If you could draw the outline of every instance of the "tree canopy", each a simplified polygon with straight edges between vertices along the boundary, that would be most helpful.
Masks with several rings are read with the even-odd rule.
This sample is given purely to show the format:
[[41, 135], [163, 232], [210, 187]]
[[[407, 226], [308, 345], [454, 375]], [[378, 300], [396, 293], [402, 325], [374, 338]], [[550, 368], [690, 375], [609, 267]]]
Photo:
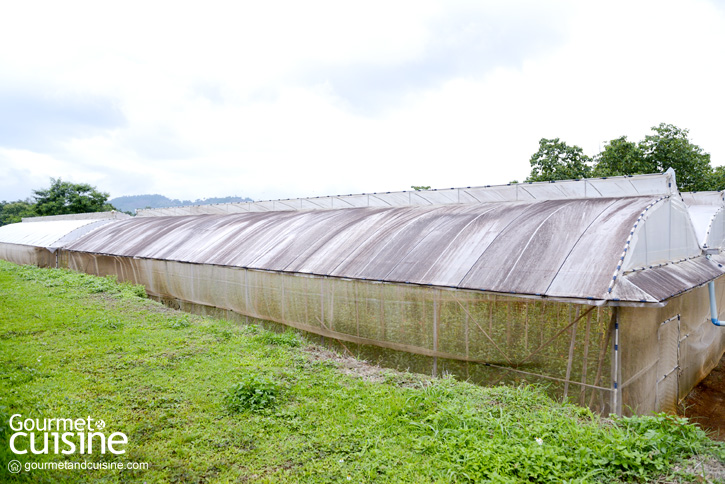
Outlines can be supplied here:
[[664, 123], [652, 128], [655, 133], [647, 136], [640, 144], [645, 159], [657, 168], [657, 171], [663, 171], [671, 167], [676, 171], [678, 185], [682, 191], [690, 191], [711, 190], [709, 184], [712, 171], [709, 154], [703, 152], [702, 148], [690, 142], [688, 135], [689, 131]]
[[0, 226], [15, 223], [21, 222], [23, 217], [32, 217], [36, 215], [34, 208], [34, 206], [30, 200], [17, 200], [19, 201], [10, 202], [4, 201], [0, 202]]
[[45, 189], [33, 190], [34, 199], [19, 200], [10, 202], [4, 201], [0, 202], [0, 226], [15, 223], [21, 222], [23, 218], [38, 216], [56, 215], [107, 211], [116, 210], [108, 201], [109, 193], [99, 192], [95, 187], [84, 183], [76, 184], [64, 181], [60, 178], [56, 179], [51, 178], [51, 186]]
[[626, 136], [622, 136], [605, 144], [603, 151], [594, 157], [595, 166], [593, 172], [593, 176], [605, 177], [612, 176], [633, 174], [650, 173], [659, 171], [656, 167], [646, 161], [642, 150], [638, 144], [632, 141], [628, 141]]
[[40, 216], [110, 211], [115, 210], [113, 206], [107, 203], [110, 194], [103, 192], [99, 192], [95, 187], [84, 183], [76, 184], [69, 182], [64, 182], [61, 178], [55, 179], [51, 177], [51, 185], [48, 189], [33, 190], [35, 201], [35, 212]]
[[606, 176], [629, 175], [662, 172], [672, 167], [677, 175], [678, 188], [683, 191], [719, 190], [725, 189], [725, 168], [719, 167], [713, 170], [710, 164], [710, 155], [689, 140], [689, 131], [670, 124], [663, 123], [652, 128], [653, 132], [638, 143], [627, 140], [626, 135], [607, 142], [603, 150], [592, 159], [583, 154], [583, 150], [577, 146], [569, 146], [557, 138], [552, 140], [543, 139], [539, 142], [540, 148], [531, 158], [531, 174], [525, 181], [547, 181], [567, 179], [575, 179], [590, 176]]
[[583, 149], [577, 146], [569, 146], [558, 138], [550, 139], [542, 138], [539, 142], [539, 150], [530, 158], [531, 173], [525, 181], [530, 182], [569, 179], [577, 179], [591, 176], [592, 171], [591, 164], [591, 158], [584, 154]]

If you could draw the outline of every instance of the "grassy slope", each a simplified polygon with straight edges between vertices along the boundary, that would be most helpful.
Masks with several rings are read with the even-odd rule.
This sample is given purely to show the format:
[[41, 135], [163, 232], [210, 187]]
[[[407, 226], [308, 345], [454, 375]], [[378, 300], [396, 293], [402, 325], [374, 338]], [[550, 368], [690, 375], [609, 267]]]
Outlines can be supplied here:
[[[673, 472], [671, 466], [692, 454], [724, 453], [696, 428], [666, 417], [602, 420], [579, 408], [555, 403], [535, 388], [482, 388], [448, 379], [433, 380], [413, 375], [385, 371], [377, 383], [341, 372], [333, 361], [316, 358], [304, 341], [294, 334], [277, 335], [258, 328], [173, 312], [136, 295], [139, 288], [118, 285], [109, 280], [61, 271], [22, 267], [0, 262], [0, 481], [42, 482], [244, 482], [434, 482], [465, 481], [520, 482], [524, 480], [581, 482], [644, 479]], [[122, 431], [128, 435], [127, 453], [119, 459], [128, 462], [149, 462], [152, 468], [144, 471], [33, 471], [13, 476], [6, 471], [7, 460], [17, 458], [8, 452], [8, 417], [16, 412], [32, 418], [103, 418], [109, 431]], [[230, 388], [250, 374], [280, 390], [274, 407], [233, 413], [224, 398]], [[59, 459], [63, 456], [19, 456], [21, 462]], [[111, 460], [110, 454], [92, 454], [87, 460]], [[64, 459], [79, 462], [77, 453]]]

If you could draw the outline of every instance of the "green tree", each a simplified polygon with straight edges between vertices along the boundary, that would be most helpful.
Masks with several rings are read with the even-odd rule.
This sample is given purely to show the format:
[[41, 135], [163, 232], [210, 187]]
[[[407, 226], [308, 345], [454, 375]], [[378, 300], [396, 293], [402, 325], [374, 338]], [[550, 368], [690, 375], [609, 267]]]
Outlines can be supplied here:
[[0, 202], [0, 226], [15, 223], [21, 222], [23, 217], [32, 217], [36, 215], [33, 205], [30, 200], [17, 200], [19, 201], [9, 202], [4, 201]]
[[606, 143], [603, 151], [596, 155], [591, 166], [592, 160], [577, 146], [569, 146], [558, 139], [540, 139], [539, 150], [530, 159], [532, 170], [526, 181], [548, 181], [564, 179], [576, 179], [591, 176], [609, 176], [628, 175], [663, 172], [671, 167], [675, 170], [679, 189], [683, 191], [725, 190], [725, 167], [714, 171], [710, 164], [710, 155], [689, 140], [689, 131], [670, 124], [662, 123], [652, 128], [653, 132], [638, 143], [627, 140], [625, 135]]
[[639, 145], [648, 164], [652, 165], [655, 171], [664, 171], [671, 167], [675, 170], [679, 189], [683, 191], [692, 191], [709, 190], [712, 177], [712, 168], [710, 164], [710, 155], [703, 152], [702, 148], [692, 143], [688, 137], [689, 131], [670, 124], [662, 123], [658, 126], [651, 129], [656, 133], [647, 136]]
[[539, 150], [530, 158], [531, 172], [525, 182], [547, 181], [584, 178], [592, 175], [591, 163], [592, 159], [583, 153], [583, 149], [577, 146], [569, 146], [558, 138], [550, 139], [542, 138], [539, 142]]
[[708, 190], [719, 191], [725, 190], [725, 166], [718, 166], [713, 169], [710, 175], [708, 183]]
[[114, 210], [113, 206], [107, 203], [109, 193], [100, 192], [94, 187], [88, 184], [76, 184], [62, 181], [61, 177], [57, 179], [51, 178], [51, 188], [33, 191], [36, 202], [35, 209], [36, 213], [40, 216], [109, 211]]
[[594, 176], [604, 177], [626, 175], [650, 173], [659, 171], [658, 167], [652, 164], [650, 160], [646, 159], [641, 148], [637, 143], [627, 140], [626, 136], [622, 136], [605, 144], [604, 150], [594, 157], [595, 166], [593, 172]]
[[411, 186], [415, 191], [419, 191], [430, 190], [431, 188], [431, 186]]

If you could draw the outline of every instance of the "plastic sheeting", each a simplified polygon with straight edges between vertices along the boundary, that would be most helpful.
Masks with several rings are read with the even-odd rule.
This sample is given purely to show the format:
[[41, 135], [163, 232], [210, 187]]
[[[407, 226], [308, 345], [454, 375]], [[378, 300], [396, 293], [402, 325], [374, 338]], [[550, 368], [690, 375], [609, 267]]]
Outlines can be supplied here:
[[[701, 287], [671, 299], [663, 308], [618, 308], [620, 361], [618, 379], [622, 391], [621, 406], [616, 412], [627, 414], [644, 414], [663, 411], [675, 413], [677, 405], [717, 364], [722, 356], [725, 345], [725, 331], [710, 323], [708, 289]], [[718, 307], [721, 317], [725, 314], [725, 285], [719, 280], [716, 284]]]
[[660, 200], [649, 207], [633, 231], [630, 246], [623, 264], [624, 271], [640, 268], [647, 268], [665, 262], [683, 260], [701, 255], [701, 250], [686, 205], [675, 197], [671, 197]]
[[601, 198], [643, 196], [665, 196], [676, 193], [675, 173], [670, 169], [666, 173], [658, 174], [549, 182], [526, 183], [495, 186], [486, 186], [416, 191], [386, 192], [362, 194], [239, 203], [201, 205], [138, 210], [137, 215], [141, 217], [197, 215], [202, 214], [228, 214], [250, 212], [321, 210], [344, 208], [414, 206], [546, 200], [555, 200], [579, 198]]
[[619, 278], [614, 286], [610, 296], [615, 301], [639, 301], [643, 303], [655, 303], [667, 300], [687, 291], [691, 290], [717, 278], [725, 273], [725, 268], [720, 256], [709, 258], [701, 256], [696, 258], [673, 263], [668, 263], [629, 273]]
[[118, 220], [131, 218], [131, 216], [125, 213], [116, 211], [107, 211], [105, 212], [94, 212], [74, 214], [53, 215], [47, 216], [40, 216], [23, 218], [21, 222], [28, 223], [32, 223], [50, 221], [77, 220]]
[[722, 249], [725, 243], [725, 192], [693, 192], [681, 194], [683, 200], [687, 205], [690, 217], [697, 233], [698, 241], [703, 248], [714, 249], [712, 248]]
[[[633, 197], [620, 199], [601, 198], [408, 207], [256, 213], [220, 216], [149, 217], [117, 222], [67, 246], [69, 250], [116, 255], [356, 279], [450, 287], [500, 293], [606, 301], [612, 299], [637, 303], [658, 302], [709, 281], [725, 271], [705, 261], [698, 265], [672, 265], [646, 276], [641, 271], [703, 256], [685, 206], [678, 198]], [[661, 278], [670, 281], [663, 292]]]
[[704, 246], [708, 248], [716, 248], [721, 249], [725, 248], [725, 208], [720, 208], [712, 217], [706, 233], [706, 238]]
[[[711, 227], [717, 214], [722, 211], [722, 207], [711, 205], [695, 205], [688, 207], [688, 211], [696, 232], [698, 242], [702, 248], [708, 247]], [[722, 216], [720, 216], [720, 223], [715, 225], [716, 228], [720, 228], [720, 234], [714, 238], [719, 241], [722, 240]], [[713, 247], [719, 247], [718, 244]]]
[[29, 223], [19, 223], [7, 225], [0, 227], [0, 243], [22, 245], [49, 248], [59, 247], [80, 237], [97, 228], [112, 221], [109, 220], [74, 220], [45, 221]]
[[57, 267], [56, 253], [43, 247], [37, 247], [29, 245], [8, 244], [0, 242], [0, 259], [23, 265], [35, 265], [39, 267]]
[[689, 206], [704, 205], [717, 206], [721, 206], [725, 203], [724, 192], [709, 191], [707, 192], [684, 192], [680, 194], [684, 202]]
[[149, 217], [117, 222], [102, 228], [67, 246], [68, 250], [132, 257], [148, 258], [355, 279], [442, 286], [505, 293], [543, 296], [604, 299], [632, 225], [651, 202], [650, 196], [620, 199], [604, 198], [417, 207], [371, 208], [320, 211], [255, 213], [221, 216]]

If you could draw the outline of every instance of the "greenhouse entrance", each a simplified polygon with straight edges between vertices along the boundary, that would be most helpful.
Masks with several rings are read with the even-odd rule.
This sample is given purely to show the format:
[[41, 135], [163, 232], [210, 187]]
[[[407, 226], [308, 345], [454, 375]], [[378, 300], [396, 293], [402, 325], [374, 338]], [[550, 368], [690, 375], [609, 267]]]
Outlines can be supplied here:
[[657, 364], [657, 380], [656, 384], [657, 406], [662, 411], [673, 413], [677, 410], [679, 387], [680, 353], [680, 316], [679, 314], [661, 323], [659, 328], [657, 337], [659, 342], [659, 358]]

